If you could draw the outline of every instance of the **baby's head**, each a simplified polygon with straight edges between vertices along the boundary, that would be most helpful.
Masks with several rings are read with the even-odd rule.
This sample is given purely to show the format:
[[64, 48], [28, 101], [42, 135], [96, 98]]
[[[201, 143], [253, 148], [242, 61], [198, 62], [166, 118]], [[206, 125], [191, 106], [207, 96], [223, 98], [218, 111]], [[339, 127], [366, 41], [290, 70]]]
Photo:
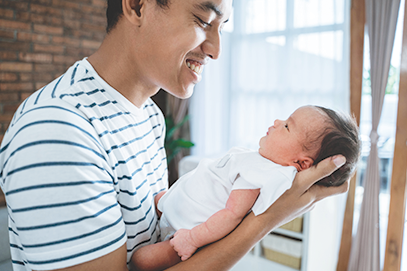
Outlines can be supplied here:
[[340, 185], [346, 181], [353, 173], [357, 162], [359, 158], [361, 144], [359, 139], [358, 130], [355, 120], [350, 117], [322, 107], [314, 106], [305, 106], [298, 109], [286, 120], [276, 120], [273, 125], [268, 130], [267, 135], [261, 138], [259, 152], [262, 156], [276, 163], [286, 166], [294, 166], [299, 171], [306, 169], [326, 158], [338, 154], [342, 154], [346, 159], [346, 163], [339, 169], [331, 175], [319, 181], [318, 184], [329, 186], [335, 186]]

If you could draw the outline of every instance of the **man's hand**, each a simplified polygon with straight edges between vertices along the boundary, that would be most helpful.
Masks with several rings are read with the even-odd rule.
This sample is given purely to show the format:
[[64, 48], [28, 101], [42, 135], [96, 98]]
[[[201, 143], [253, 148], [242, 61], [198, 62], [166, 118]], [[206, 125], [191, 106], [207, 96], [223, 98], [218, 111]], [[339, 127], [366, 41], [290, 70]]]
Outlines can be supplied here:
[[181, 258], [182, 262], [186, 260], [196, 251], [198, 247], [195, 246], [193, 241], [191, 237], [191, 230], [184, 229], [180, 229], [175, 233], [173, 238], [170, 241], [170, 243], [173, 248], [178, 254]]
[[280, 220], [276, 227], [280, 226], [305, 213], [313, 209], [315, 203], [329, 196], [346, 192], [349, 186], [349, 180], [340, 186], [324, 187], [326, 186], [315, 185], [316, 182], [325, 177], [331, 174], [346, 162], [345, 158], [340, 155], [327, 158], [316, 165], [308, 169], [302, 171], [297, 174], [290, 189], [289, 189], [268, 209], [274, 213], [274, 218], [277, 214]]

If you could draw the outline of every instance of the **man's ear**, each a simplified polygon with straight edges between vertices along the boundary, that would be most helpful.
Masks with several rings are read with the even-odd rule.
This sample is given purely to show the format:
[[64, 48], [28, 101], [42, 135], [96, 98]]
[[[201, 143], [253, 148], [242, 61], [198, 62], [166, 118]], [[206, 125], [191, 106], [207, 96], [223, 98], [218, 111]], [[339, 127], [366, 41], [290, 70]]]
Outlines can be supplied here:
[[125, 18], [133, 24], [138, 25], [136, 26], [141, 26], [145, 8], [145, 0], [122, 0], [122, 4], [123, 14]]

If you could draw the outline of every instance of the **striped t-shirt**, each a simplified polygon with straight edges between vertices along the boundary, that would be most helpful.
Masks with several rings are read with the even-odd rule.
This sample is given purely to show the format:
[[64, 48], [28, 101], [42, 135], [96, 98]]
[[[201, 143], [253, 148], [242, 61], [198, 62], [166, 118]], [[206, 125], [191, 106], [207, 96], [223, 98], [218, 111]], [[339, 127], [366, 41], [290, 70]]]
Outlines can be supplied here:
[[23, 102], [17, 111], [5, 135], [0, 149], [1, 187], [5, 193], [9, 217], [10, 245], [14, 270], [45, 270], [61, 268], [78, 264], [106, 255], [127, 242], [127, 261], [129, 262], [133, 251], [146, 244], [156, 242], [159, 234], [157, 230], [157, 218], [154, 205], [154, 195], [167, 188], [167, 169], [164, 145], [165, 128], [163, 114], [150, 98], [139, 109], [99, 77], [88, 61], [85, 59], [74, 64], [66, 73], [32, 95]]

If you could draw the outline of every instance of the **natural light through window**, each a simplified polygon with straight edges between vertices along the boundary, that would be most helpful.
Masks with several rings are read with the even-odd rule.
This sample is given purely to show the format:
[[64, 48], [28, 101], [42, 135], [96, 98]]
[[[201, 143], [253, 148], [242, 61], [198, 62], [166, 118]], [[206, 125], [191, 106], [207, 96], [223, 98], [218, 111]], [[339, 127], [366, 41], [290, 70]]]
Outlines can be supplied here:
[[307, 53], [313, 54], [338, 61], [342, 61], [342, 53], [343, 31], [326, 31], [328, 32], [323, 32], [307, 34], [303, 34], [299, 35], [294, 41], [294, 48]]
[[344, 0], [332, 1], [308, 0], [294, 0], [294, 27], [297, 28], [328, 25], [336, 24], [340, 24], [344, 22], [344, 8], [345, 2]]
[[251, 0], [244, 4], [247, 8], [247, 20], [246, 24], [245, 33], [260, 33], [264, 32], [273, 31], [284, 30], [286, 27], [286, 8], [287, 0]]

